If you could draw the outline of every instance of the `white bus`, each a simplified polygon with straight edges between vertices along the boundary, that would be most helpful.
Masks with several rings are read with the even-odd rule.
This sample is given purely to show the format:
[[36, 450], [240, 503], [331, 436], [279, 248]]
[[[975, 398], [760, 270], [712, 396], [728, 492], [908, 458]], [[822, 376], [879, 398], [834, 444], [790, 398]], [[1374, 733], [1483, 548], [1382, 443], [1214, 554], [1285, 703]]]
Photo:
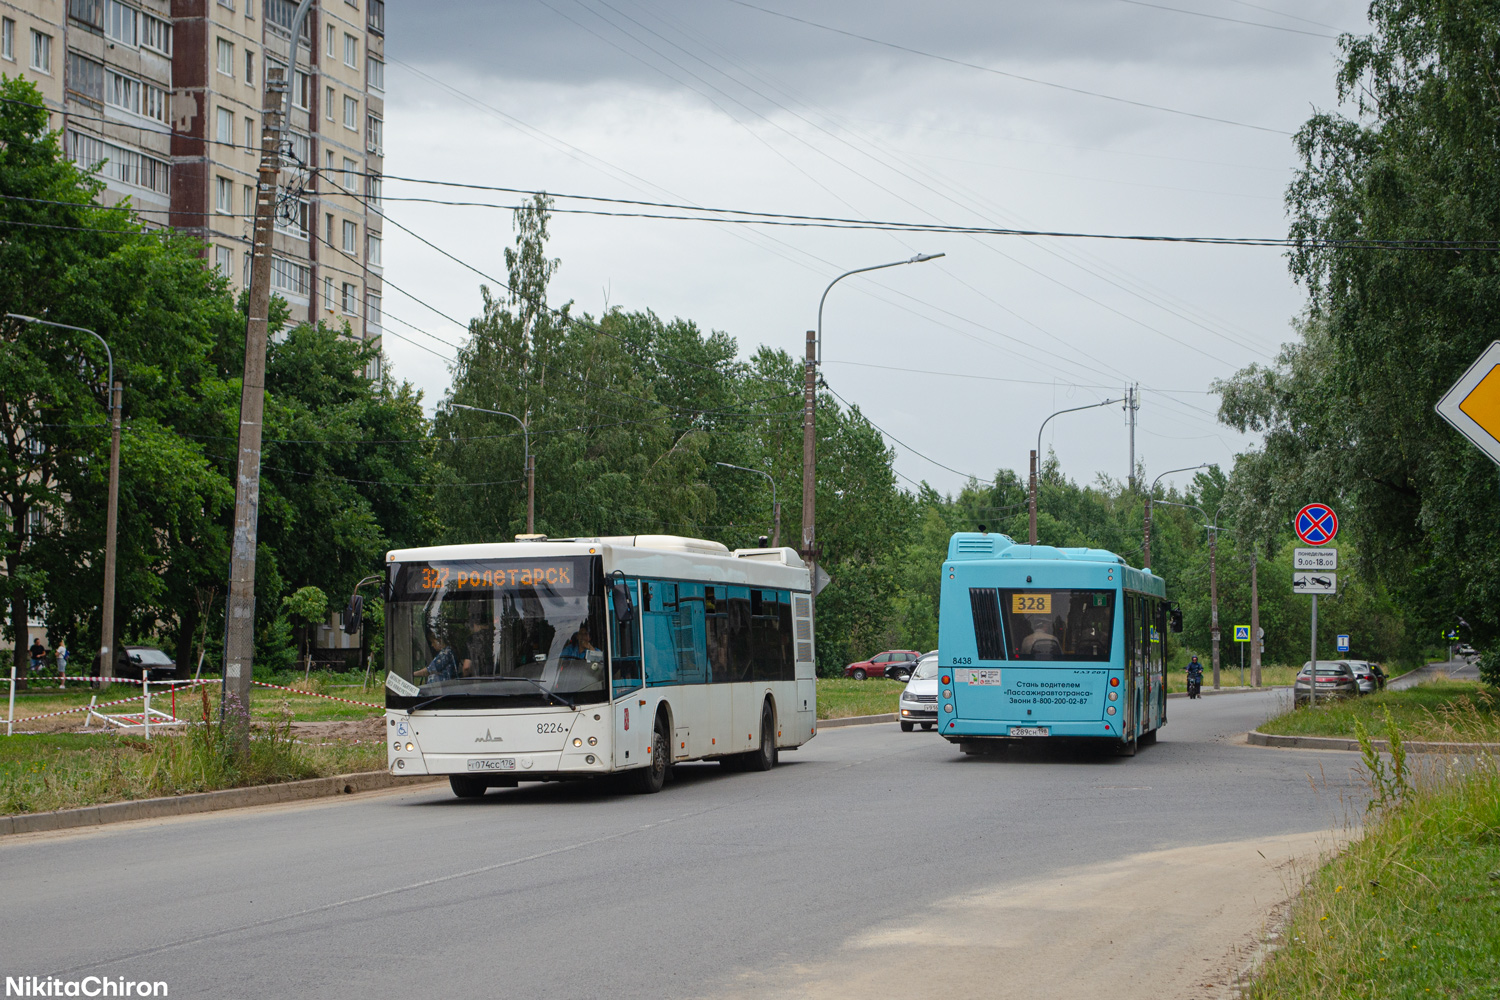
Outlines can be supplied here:
[[657, 792], [674, 762], [714, 758], [739, 769], [768, 770], [781, 750], [799, 747], [815, 733], [816, 703], [809, 571], [791, 548], [730, 550], [716, 542], [660, 534], [446, 546], [391, 551], [386, 561], [386, 710], [390, 770], [398, 774], [448, 774], [454, 795], [467, 798], [524, 781], [564, 780], [619, 772], [639, 792]]

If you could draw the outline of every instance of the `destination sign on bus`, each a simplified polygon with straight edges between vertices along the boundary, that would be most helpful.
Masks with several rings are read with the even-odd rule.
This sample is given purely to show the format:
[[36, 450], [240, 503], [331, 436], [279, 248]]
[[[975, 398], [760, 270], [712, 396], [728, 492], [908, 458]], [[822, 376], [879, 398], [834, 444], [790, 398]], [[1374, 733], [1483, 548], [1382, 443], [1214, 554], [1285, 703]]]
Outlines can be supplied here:
[[437, 592], [457, 593], [469, 590], [520, 589], [537, 589], [562, 594], [581, 594], [587, 591], [590, 581], [587, 563], [575, 557], [548, 559], [502, 560], [422, 564], [405, 564], [398, 575], [396, 593], [415, 596]]

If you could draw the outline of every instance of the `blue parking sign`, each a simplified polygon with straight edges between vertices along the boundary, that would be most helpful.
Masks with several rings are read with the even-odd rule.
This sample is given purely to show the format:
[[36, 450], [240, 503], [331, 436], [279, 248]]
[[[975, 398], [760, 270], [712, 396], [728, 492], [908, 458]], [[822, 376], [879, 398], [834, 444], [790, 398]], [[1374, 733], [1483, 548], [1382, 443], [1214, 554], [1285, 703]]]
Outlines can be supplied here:
[[1346, 634], [1341, 634], [1337, 636], [1337, 650], [1340, 652], [1348, 652], [1350, 648], [1350, 637]]

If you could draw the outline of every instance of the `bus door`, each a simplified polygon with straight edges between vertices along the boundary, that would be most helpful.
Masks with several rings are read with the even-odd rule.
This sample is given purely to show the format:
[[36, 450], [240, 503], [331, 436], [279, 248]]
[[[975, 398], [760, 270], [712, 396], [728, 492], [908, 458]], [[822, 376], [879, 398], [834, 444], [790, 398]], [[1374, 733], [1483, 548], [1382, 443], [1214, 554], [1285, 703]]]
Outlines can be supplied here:
[[1126, 688], [1124, 703], [1123, 737], [1128, 740], [1134, 736], [1139, 716], [1142, 678], [1141, 661], [1142, 654], [1140, 637], [1141, 625], [1140, 600], [1138, 596], [1127, 591], [1124, 595], [1125, 624], [1124, 641], [1124, 670], [1126, 677]]
[[628, 622], [620, 622], [613, 589], [608, 587], [611, 664], [611, 690], [614, 718], [612, 748], [614, 768], [626, 768], [646, 763], [645, 749], [651, 737], [652, 718], [646, 714], [651, 706], [642, 704], [643, 682], [642, 636], [644, 611], [636, 580], [625, 581], [636, 613]]

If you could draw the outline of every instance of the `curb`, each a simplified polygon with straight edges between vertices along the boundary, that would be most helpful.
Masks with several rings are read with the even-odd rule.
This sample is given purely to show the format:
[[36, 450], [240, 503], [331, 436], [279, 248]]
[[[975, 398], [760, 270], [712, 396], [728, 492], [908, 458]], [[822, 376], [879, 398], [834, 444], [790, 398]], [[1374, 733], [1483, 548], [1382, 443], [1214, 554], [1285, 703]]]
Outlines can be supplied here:
[[[1259, 746], [1289, 748], [1353, 751], [1358, 752], [1360, 748], [1358, 740], [1350, 738], [1303, 736], [1286, 736], [1267, 734], [1252, 729], [1247, 735], [1247, 744]], [[1403, 746], [1410, 753], [1472, 753], [1500, 751], [1500, 744], [1490, 743], [1439, 743], [1404, 741]], [[1373, 747], [1380, 752], [1388, 752], [1389, 745], [1387, 740], [1371, 740]]]
[[816, 729], [821, 729], [894, 722], [899, 721], [899, 716], [894, 713], [877, 715], [840, 718], [836, 719], [821, 719], [816, 721]]
[[45, 832], [136, 820], [153, 819], [357, 793], [415, 784], [432, 779], [427, 776], [395, 776], [383, 770], [176, 796], [119, 802], [36, 814], [23, 814], [0, 817], [0, 835]]

